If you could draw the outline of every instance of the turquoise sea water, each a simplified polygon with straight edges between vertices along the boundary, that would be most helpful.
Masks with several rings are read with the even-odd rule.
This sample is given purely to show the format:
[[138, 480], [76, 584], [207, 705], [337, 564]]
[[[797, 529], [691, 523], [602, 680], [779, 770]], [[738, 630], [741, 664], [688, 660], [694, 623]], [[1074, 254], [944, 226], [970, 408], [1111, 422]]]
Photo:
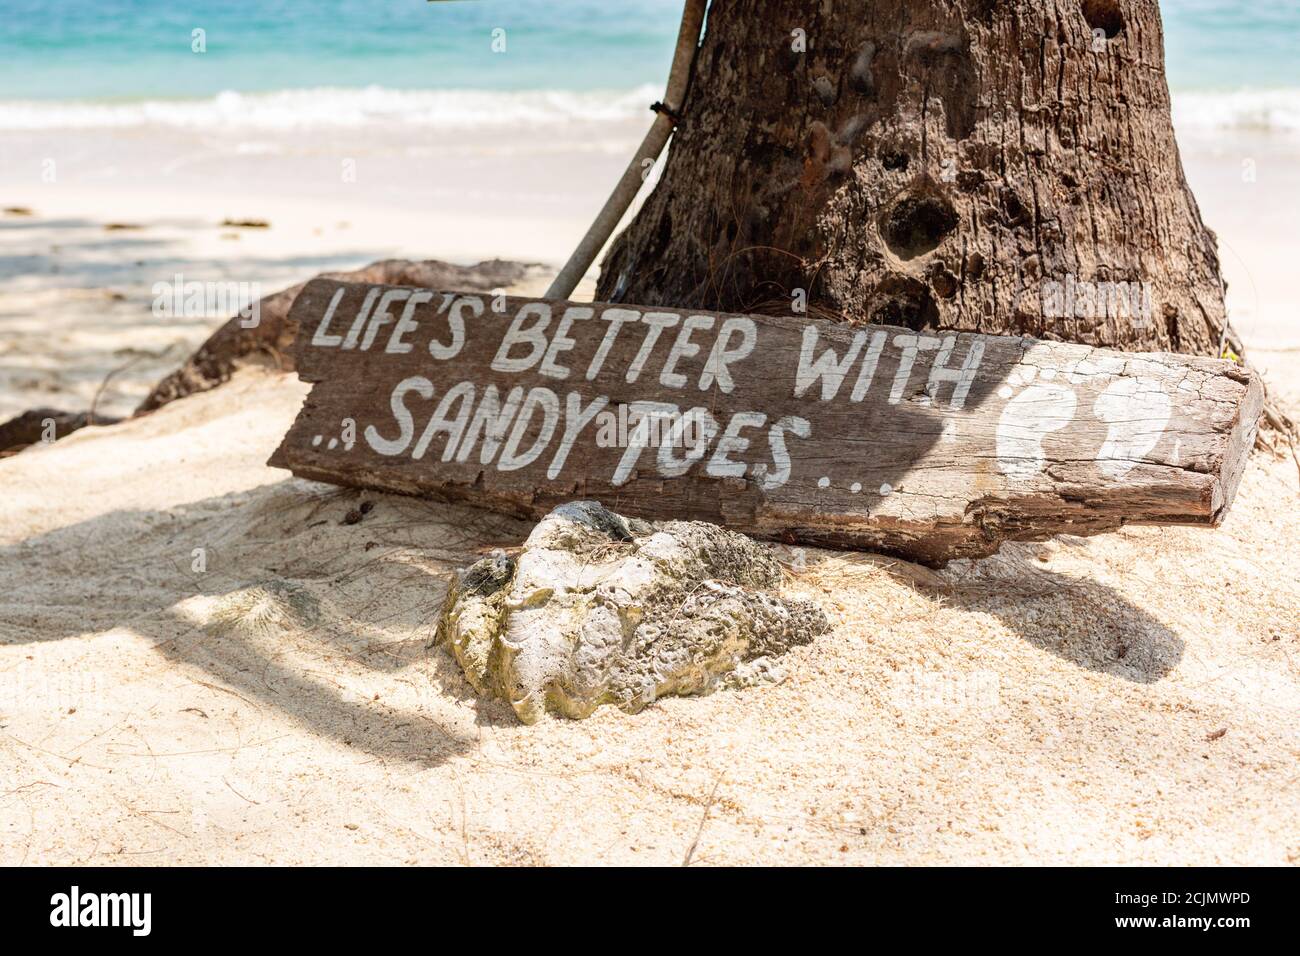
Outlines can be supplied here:
[[[0, 0], [0, 98], [152, 98], [213, 95], [222, 91], [259, 92], [296, 88], [381, 86], [390, 89], [459, 88], [502, 90], [628, 88], [663, 79], [670, 59], [682, 4], [673, 0], [455, 0], [201, 0]], [[191, 50], [193, 29], [206, 31], [206, 52], [200, 55]], [[493, 52], [493, 30], [504, 29], [505, 52]]]
[[[41, 125], [30, 108], [8, 109], [15, 101], [74, 101], [119, 105], [148, 101], [209, 100], [224, 92], [282, 95], [279, 101], [322, 114], [356, 107], [358, 90], [369, 89], [367, 103], [391, 114], [406, 109], [443, 109], [449, 101], [414, 98], [380, 105], [381, 91], [481, 91], [504, 95], [525, 91], [623, 91], [664, 82], [682, 0], [284, 0], [0, 0], [0, 129]], [[1300, 127], [1300, 2], [1296, 0], [1166, 0], [1163, 5], [1170, 85], [1176, 93], [1194, 93], [1197, 110], [1221, 111], [1249, 125]], [[104, 125], [104, 114], [54, 109], [41, 115], [61, 126]], [[206, 53], [191, 52], [195, 29], [204, 31]], [[226, 98], [227, 113], [234, 108], [266, 101]], [[493, 52], [494, 30], [504, 30], [505, 52]], [[331, 96], [300, 97], [303, 90], [334, 91]], [[593, 100], [573, 101], [575, 110], [591, 109]]]

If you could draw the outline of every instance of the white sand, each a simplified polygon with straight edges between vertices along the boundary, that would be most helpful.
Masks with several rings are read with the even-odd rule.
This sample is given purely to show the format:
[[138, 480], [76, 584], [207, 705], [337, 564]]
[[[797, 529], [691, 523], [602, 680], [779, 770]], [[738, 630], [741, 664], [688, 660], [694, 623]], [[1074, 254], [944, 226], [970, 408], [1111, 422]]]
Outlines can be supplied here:
[[[1300, 704], [1297, 474], [1293, 465], [1255, 457], [1223, 530], [1136, 529], [1103, 538], [1009, 547], [1001, 557], [932, 575], [858, 556], [812, 552], [791, 586], [820, 600], [838, 627], [787, 658], [791, 675], [782, 686], [663, 701], [633, 718], [607, 708], [587, 721], [520, 726], [505, 705], [477, 701], [445, 652], [427, 649], [447, 575], [490, 548], [519, 542], [527, 527], [476, 511], [301, 482], [262, 465], [305, 395], [295, 379], [249, 369], [227, 386], [122, 425], [84, 430], [61, 442], [0, 461], [0, 667], [7, 692], [0, 711], [0, 864], [111, 862], [550, 862], [868, 862], [1283, 863], [1300, 861]], [[359, 524], [340, 523], [361, 499], [377, 503]], [[193, 571], [194, 548], [206, 549], [206, 572]]]
[[[448, 574], [490, 548], [519, 543], [528, 526], [481, 512], [300, 482], [263, 465], [306, 394], [296, 379], [250, 368], [225, 387], [117, 426], [90, 429], [0, 463], [0, 863], [421, 862], [1300, 863], [1300, 555], [1300, 480], [1294, 463], [1255, 455], [1224, 529], [1132, 529], [1107, 537], [1008, 547], [1000, 557], [934, 574], [861, 556], [811, 552], [790, 586], [816, 597], [837, 622], [833, 633], [791, 654], [782, 686], [663, 701], [634, 718], [607, 709], [586, 722], [520, 727], [506, 706], [476, 701], [446, 653], [426, 648]], [[0, 418], [39, 404], [84, 409], [107, 373], [136, 358], [103, 389], [99, 410], [123, 415], [226, 316], [179, 322], [150, 315], [150, 285], [182, 270], [188, 278], [260, 281], [266, 293], [327, 268], [347, 268], [382, 256], [562, 260], [627, 155], [612, 148], [577, 160], [562, 152], [520, 185], [449, 165], [474, 200], [407, 207], [235, 190], [175, 193], [70, 183], [47, 189], [0, 175], [0, 205], [30, 205], [37, 215], [0, 221]], [[1275, 393], [1300, 413], [1300, 338], [1292, 276], [1300, 242], [1284, 212], [1300, 205], [1295, 146], [1237, 141], [1183, 149], [1204, 214], [1223, 240], [1235, 317]], [[587, 200], [550, 215], [533, 186], [546, 179]], [[224, 239], [223, 217], [268, 218], [273, 227]], [[1257, 183], [1240, 182], [1240, 158], [1260, 154]], [[361, 499], [377, 505], [359, 524], [340, 523]], [[140, 223], [144, 230], [104, 232], [109, 221]]]
[[[652, 117], [648, 110], [635, 120], [572, 123], [562, 131], [533, 128], [430, 133], [417, 128], [389, 141], [372, 136], [287, 132], [241, 141], [202, 130], [58, 130], [6, 135], [0, 174], [0, 208], [30, 209], [32, 216], [0, 215], [0, 421], [38, 405], [83, 412], [103, 387], [95, 407], [102, 415], [128, 415], [154, 384], [187, 356], [231, 314], [220, 310], [196, 319], [153, 315], [154, 286], [181, 274], [186, 281], [256, 283], [266, 295], [327, 270], [351, 269], [382, 258], [439, 259], [468, 264], [493, 257], [558, 265], [564, 261], [617, 181]], [[266, 221], [269, 229], [222, 228], [226, 219]], [[40, 179], [46, 160], [55, 162], [55, 182]], [[344, 162], [354, 163], [355, 182], [340, 179]], [[589, 279], [577, 292], [590, 296], [595, 284]], [[140, 228], [107, 232], [109, 223]]]
[[[380, 258], [439, 258], [463, 264], [496, 257], [560, 266], [622, 172], [646, 124], [626, 121], [567, 130], [562, 136], [540, 131], [467, 133], [430, 147], [409, 145], [360, 160], [357, 183], [339, 184], [338, 166], [356, 144], [326, 143], [268, 154], [218, 153], [172, 135], [127, 136], [49, 131], [35, 141], [10, 144], [12, 161], [0, 169], [0, 207], [30, 208], [32, 217], [0, 216], [0, 421], [37, 405], [128, 415], [153, 384], [188, 356], [229, 313], [182, 319], [153, 316], [154, 285], [181, 274], [186, 281], [256, 283], [265, 295], [327, 270], [355, 268]], [[1182, 158], [1205, 219], [1218, 233], [1232, 319], [1252, 350], [1252, 360], [1268, 374], [1272, 350], [1300, 347], [1300, 297], [1293, 279], [1300, 243], [1292, 218], [1300, 203], [1300, 137], [1196, 134], [1183, 137]], [[70, 154], [55, 183], [39, 182], [40, 156]], [[222, 228], [227, 218], [267, 220], [267, 230]], [[591, 297], [595, 268], [574, 297]], [[1291, 387], [1281, 376], [1269, 376], [1274, 389]], [[1253, 161], [1253, 181], [1242, 177], [1246, 160]], [[110, 222], [143, 228], [108, 232]]]
[[[444, 224], [422, 212], [257, 196], [253, 199], [106, 192], [65, 187], [37, 196], [41, 204], [11, 203], [32, 210], [33, 216], [0, 216], [0, 421], [38, 405], [83, 412], [97, 399], [96, 412], [120, 417], [130, 414], [152, 386], [191, 354], [233, 312], [220, 310], [192, 318], [153, 313], [156, 282], [244, 283], [266, 296], [324, 271], [350, 269], [384, 258], [437, 258], [469, 264], [492, 256], [530, 262], [564, 257], [555, 251], [555, 223], [545, 239], [538, 234], [542, 223], [520, 223], [520, 233], [509, 234], [498, 222], [461, 217]], [[268, 229], [221, 227], [227, 218], [266, 220]], [[574, 222], [565, 231], [579, 237], [586, 226]], [[107, 230], [109, 224], [139, 226], [128, 230]], [[589, 296], [595, 285], [589, 281], [582, 286]], [[0, 206], [10, 203], [0, 191]]]

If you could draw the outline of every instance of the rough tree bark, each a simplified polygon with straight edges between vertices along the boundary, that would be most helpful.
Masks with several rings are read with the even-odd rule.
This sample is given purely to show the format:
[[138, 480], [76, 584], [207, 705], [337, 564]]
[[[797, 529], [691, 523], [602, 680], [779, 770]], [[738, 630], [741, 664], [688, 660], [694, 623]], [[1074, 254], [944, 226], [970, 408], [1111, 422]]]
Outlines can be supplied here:
[[[1170, 119], [1159, 9], [1151, 0], [714, 0], [662, 181], [604, 260], [597, 299], [743, 312], [789, 313], [797, 289], [805, 290], [810, 313], [845, 321], [1024, 335], [1125, 349], [1218, 355], [1226, 317], [1216, 244], [1185, 181]], [[1061, 298], [1072, 283], [1131, 283], [1149, 293], [1141, 310]]]

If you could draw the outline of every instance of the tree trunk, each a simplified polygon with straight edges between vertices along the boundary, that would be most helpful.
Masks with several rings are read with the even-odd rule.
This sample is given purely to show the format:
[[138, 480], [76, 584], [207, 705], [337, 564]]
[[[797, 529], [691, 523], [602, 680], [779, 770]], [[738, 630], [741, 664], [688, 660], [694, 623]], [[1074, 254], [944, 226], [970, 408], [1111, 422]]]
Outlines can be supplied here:
[[1216, 245], [1186, 184], [1171, 124], [1158, 6], [1151, 0], [714, 0], [662, 181], [604, 261], [596, 298], [600, 300], [739, 312], [788, 313], [806, 303], [809, 313], [842, 321], [1034, 336], [1125, 349], [1218, 355], [1226, 318]]

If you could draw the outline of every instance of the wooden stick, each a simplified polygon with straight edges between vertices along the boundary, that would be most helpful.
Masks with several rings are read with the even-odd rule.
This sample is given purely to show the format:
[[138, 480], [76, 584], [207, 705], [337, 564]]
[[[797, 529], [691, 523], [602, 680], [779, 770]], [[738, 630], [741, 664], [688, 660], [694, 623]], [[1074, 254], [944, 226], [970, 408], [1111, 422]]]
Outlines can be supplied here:
[[608, 240], [645, 180], [646, 174], [665, 146], [675, 125], [674, 117], [680, 113], [705, 13], [706, 0], [687, 0], [684, 11], [662, 109], [657, 114], [654, 122], [618, 183], [577, 247], [545, 293], [548, 298], [568, 299]]

